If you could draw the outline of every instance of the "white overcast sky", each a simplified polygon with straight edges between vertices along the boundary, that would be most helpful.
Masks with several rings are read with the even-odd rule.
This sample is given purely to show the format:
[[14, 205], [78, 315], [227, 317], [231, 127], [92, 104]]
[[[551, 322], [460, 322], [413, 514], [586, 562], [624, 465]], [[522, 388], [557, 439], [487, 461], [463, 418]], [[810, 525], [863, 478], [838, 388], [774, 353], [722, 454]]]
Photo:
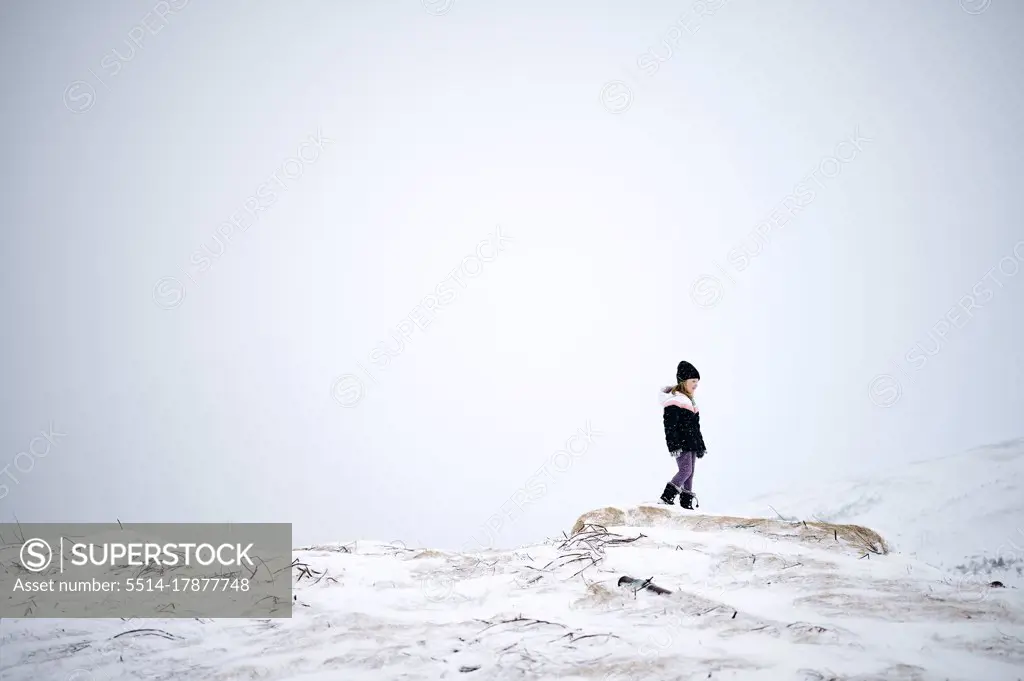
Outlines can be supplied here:
[[455, 548], [471, 543], [507, 547], [557, 534], [592, 507], [654, 499], [670, 476], [657, 393], [685, 358], [702, 372], [698, 401], [709, 454], [697, 464], [695, 487], [707, 512], [725, 512], [755, 495], [883, 468], [1024, 435], [1022, 154], [1024, 5], [1007, 0], [842, 3], [746, 0], [682, 2], [402, 1], [10, 2], [1, 6], [3, 194], [0, 224], [0, 385], [0, 521], [269, 521], [294, 523], [295, 543], [377, 539]]

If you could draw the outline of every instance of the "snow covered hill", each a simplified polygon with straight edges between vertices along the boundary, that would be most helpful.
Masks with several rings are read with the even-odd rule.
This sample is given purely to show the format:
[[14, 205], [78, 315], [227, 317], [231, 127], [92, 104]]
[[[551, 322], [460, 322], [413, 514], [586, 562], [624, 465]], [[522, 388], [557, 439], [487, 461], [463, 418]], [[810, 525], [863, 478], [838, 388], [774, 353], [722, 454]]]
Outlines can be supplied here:
[[[684, 510], [654, 505], [601, 509], [581, 516], [573, 534], [513, 552], [459, 554], [364, 541], [295, 550], [296, 609], [291, 620], [4, 620], [0, 677], [6, 681], [110, 681], [116, 679], [350, 681], [416, 679], [598, 679], [616, 681], [636, 679], [909, 680], [1012, 681], [1024, 676], [1024, 590], [965, 585], [910, 557], [888, 553], [886, 543], [866, 528], [773, 520], [685, 515]], [[648, 579], [673, 593], [661, 594], [618, 583], [623, 576]]]
[[[10, 620], [0, 621], [0, 681], [112, 681], [118, 679], [230, 681], [340, 681], [436, 679], [547, 679], [621, 681], [648, 679], [726, 679], [780, 681], [1019, 681], [1024, 678], [1024, 588], [1018, 588], [1022, 553], [1024, 439], [913, 465], [876, 479], [828, 485], [801, 496], [766, 497], [754, 503], [755, 517], [701, 515], [654, 503], [598, 509], [584, 514], [554, 539], [515, 550], [464, 554], [369, 540], [295, 549], [295, 609], [290, 620]], [[638, 587], [647, 579], [670, 594]]]
[[995, 579], [1024, 589], [1024, 438], [973, 449], [964, 453], [916, 462], [882, 475], [851, 481], [838, 481], [798, 493], [771, 494], [755, 499], [743, 512], [755, 516], [776, 517], [775, 511], [786, 517], [863, 524], [879, 532], [892, 544], [894, 550], [962, 576], [961, 580], [987, 583]]

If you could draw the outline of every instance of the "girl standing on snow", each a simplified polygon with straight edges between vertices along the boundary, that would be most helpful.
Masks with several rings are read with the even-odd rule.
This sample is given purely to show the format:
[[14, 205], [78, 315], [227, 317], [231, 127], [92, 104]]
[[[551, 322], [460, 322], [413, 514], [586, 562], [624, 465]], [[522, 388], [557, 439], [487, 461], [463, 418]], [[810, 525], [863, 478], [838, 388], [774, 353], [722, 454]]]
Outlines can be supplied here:
[[695, 366], [683, 360], [677, 367], [677, 385], [662, 388], [663, 420], [667, 445], [671, 456], [676, 459], [678, 471], [666, 487], [660, 498], [662, 502], [672, 505], [678, 493], [681, 507], [692, 510], [699, 506], [692, 488], [695, 459], [703, 457], [706, 451], [699, 424], [699, 413], [693, 394], [699, 384], [700, 376]]

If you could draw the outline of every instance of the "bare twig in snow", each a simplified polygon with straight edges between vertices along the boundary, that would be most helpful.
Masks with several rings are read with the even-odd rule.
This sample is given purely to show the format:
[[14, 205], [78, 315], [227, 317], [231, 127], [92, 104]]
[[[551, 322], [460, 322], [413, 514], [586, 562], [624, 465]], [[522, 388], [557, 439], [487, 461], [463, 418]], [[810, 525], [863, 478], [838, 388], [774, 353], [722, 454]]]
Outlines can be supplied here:
[[564, 628], [569, 628], [564, 625], [543, 620], [527, 618], [520, 617], [495, 623], [490, 625], [477, 633], [482, 633], [488, 629], [504, 624], [511, 624], [519, 622], [526, 622], [526, 626], [533, 626], [539, 624], [545, 624], [553, 626], [558, 626]]
[[171, 634], [162, 630], [149, 628], [143, 628], [139, 629], [135, 629], [117, 634], [110, 638], [115, 639], [130, 634], [151, 635], [158, 636], [172, 640], [183, 640], [182, 637]]

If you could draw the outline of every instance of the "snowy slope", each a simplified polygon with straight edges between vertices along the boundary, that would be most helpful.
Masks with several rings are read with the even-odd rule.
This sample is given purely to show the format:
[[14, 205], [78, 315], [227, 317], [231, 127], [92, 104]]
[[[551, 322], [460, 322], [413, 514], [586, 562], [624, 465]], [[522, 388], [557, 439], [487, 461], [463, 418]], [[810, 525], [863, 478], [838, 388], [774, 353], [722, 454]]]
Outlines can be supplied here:
[[[687, 515], [681, 509], [642, 505], [629, 509], [600, 509], [581, 518], [575, 534], [512, 552], [449, 553], [371, 542], [296, 549], [296, 609], [290, 620], [3, 620], [0, 677], [5, 681], [108, 681], [116, 679], [351, 681], [417, 679], [546, 679], [623, 681], [634, 679], [846, 680], [1009, 681], [1024, 678], [1024, 590], [961, 584], [943, 572], [905, 555], [885, 553], [882, 543], [848, 528], [821, 528], [811, 524]], [[648, 577], [674, 593], [664, 595], [618, 587], [619, 576]]]
[[777, 517], [771, 508], [786, 517], [855, 523], [866, 525], [879, 532], [892, 544], [895, 551], [914, 556], [930, 564], [977, 581], [996, 580], [1024, 588], [1024, 442], [1023, 438], [948, 456], [921, 461], [869, 478], [831, 483], [809, 490], [768, 495], [756, 499], [744, 511], [747, 515]]

